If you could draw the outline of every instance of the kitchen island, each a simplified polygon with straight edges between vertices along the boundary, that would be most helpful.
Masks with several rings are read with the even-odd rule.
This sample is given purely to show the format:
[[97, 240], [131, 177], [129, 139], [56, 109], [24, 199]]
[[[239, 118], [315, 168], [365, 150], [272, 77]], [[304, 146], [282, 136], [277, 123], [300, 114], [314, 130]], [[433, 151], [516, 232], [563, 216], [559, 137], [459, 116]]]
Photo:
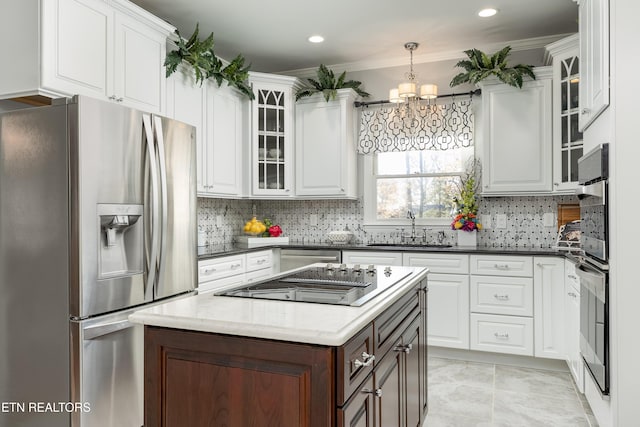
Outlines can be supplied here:
[[145, 324], [145, 426], [331, 426], [372, 425], [376, 417], [377, 425], [418, 426], [426, 417], [426, 268], [393, 267], [411, 273], [392, 287], [359, 307], [226, 297], [203, 294], [140, 311], [131, 316], [130, 321]]

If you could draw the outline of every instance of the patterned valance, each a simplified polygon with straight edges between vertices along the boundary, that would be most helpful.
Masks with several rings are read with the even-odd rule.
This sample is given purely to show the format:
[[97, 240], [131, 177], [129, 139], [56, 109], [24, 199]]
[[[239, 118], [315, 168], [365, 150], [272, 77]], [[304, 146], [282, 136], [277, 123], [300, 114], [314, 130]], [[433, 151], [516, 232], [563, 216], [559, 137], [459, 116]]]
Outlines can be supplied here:
[[444, 150], [473, 146], [473, 114], [471, 104], [472, 100], [465, 100], [439, 105], [420, 105], [412, 111], [402, 104], [398, 107], [376, 108], [365, 108], [361, 113], [360, 129], [357, 150], [359, 154], [398, 151], [435, 150]]

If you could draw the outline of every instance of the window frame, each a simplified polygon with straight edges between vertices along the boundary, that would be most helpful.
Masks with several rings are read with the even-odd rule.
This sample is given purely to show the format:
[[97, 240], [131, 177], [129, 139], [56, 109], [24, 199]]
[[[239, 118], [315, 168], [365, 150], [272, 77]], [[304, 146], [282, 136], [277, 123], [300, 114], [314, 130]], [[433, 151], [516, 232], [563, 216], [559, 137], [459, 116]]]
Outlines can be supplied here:
[[[390, 227], [406, 226], [411, 224], [411, 220], [407, 218], [381, 219], [377, 219], [377, 178], [383, 175], [376, 175], [377, 165], [377, 154], [368, 154], [363, 156], [363, 197], [364, 225], [383, 228]], [[448, 218], [416, 218], [415, 222], [416, 226], [446, 228], [450, 226], [453, 217]], [[456, 176], [462, 177], [464, 170], [460, 170], [459, 173], [417, 173], [409, 175], [384, 175], [384, 178], [401, 178], [410, 177], [419, 178], [423, 177]], [[476, 158], [476, 148], [474, 145], [471, 157]]]

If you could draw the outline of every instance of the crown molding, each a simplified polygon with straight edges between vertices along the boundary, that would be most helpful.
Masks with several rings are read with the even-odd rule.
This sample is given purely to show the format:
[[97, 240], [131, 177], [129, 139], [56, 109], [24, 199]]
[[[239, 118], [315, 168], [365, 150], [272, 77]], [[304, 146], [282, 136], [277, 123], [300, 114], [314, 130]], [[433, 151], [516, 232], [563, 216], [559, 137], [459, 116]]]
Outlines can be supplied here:
[[[519, 51], [542, 48], [549, 44], [572, 34], [573, 33], [553, 35], [503, 42], [486, 44], [476, 47], [484, 51], [496, 51], [503, 48], [506, 45], [510, 45], [513, 51]], [[351, 72], [403, 66], [407, 66], [407, 55], [401, 57], [387, 58], [378, 60], [360, 61], [337, 64], [327, 65], [329, 69]], [[458, 50], [418, 55], [414, 54], [413, 59], [414, 65], [418, 64], [460, 59], [466, 58], [463, 51]], [[295, 76], [301, 78], [316, 77], [317, 67], [313, 68], [308, 68], [282, 71], [276, 73], [286, 75]]]

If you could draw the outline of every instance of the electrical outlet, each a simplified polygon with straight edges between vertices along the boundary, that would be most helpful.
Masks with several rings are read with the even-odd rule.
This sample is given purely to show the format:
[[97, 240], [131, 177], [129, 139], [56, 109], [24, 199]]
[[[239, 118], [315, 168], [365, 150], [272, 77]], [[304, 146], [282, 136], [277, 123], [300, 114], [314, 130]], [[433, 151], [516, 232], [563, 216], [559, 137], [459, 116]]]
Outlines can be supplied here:
[[543, 226], [546, 227], [554, 227], [555, 225], [555, 221], [554, 214], [552, 213], [544, 213], [543, 216]]
[[216, 218], [216, 225], [218, 228], [222, 227], [223, 224], [223, 220], [222, 215], [217, 215]]
[[481, 226], [482, 224], [483, 229], [488, 229], [492, 228], [491, 215], [488, 215], [484, 214], [486, 215], [481, 215], [480, 220]]
[[312, 226], [317, 226], [318, 224], [318, 215], [316, 214], [310, 214], [309, 217], [309, 225]]
[[496, 215], [496, 228], [501, 229], [503, 229], [507, 228], [507, 216], [504, 214], [500, 214]]

